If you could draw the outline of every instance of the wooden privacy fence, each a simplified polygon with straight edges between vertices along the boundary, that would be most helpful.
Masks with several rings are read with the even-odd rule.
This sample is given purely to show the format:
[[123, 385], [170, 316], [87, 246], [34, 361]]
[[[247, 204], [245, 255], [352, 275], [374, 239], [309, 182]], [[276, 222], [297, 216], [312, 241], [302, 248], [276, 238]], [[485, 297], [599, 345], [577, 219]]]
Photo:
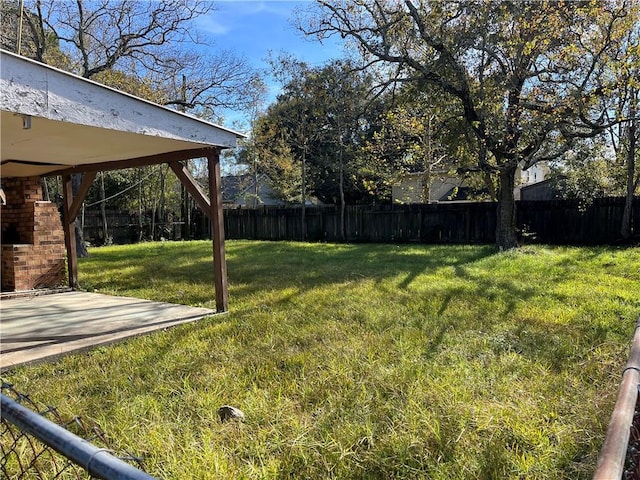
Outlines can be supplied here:
[[[589, 245], [616, 244], [621, 242], [622, 238], [620, 233], [625, 202], [623, 198], [597, 198], [591, 204], [585, 205], [576, 200], [535, 201], [517, 202], [517, 209], [518, 226], [522, 231], [531, 232], [535, 240], [542, 243]], [[640, 234], [640, 197], [635, 197], [633, 205], [632, 225], [637, 239]]]
[[[427, 205], [395, 205], [349, 206], [345, 208], [343, 237], [340, 226], [341, 212], [339, 207], [314, 207], [305, 209], [306, 240], [336, 242], [372, 242], [475, 243], [495, 243], [496, 213], [496, 204], [491, 202], [453, 202]], [[614, 244], [621, 242], [620, 230], [625, 199], [619, 198], [594, 199], [590, 205], [583, 205], [579, 201], [565, 200], [517, 202], [517, 224], [523, 241], [528, 242], [587, 245]], [[263, 207], [256, 209], [225, 209], [225, 231], [227, 239], [286, 240], [301, 240], [303, 236], [300, 208]], [[632, 222], [636, 237], [640, 232], [640, 198], [635, 198]]]
[[[491, 202], [452, 202], [426, 205], [362, 205], [345, 207], [344, 238], [340, 227], [341, 209], [335, 206], [305, 208], [305, 241], [404, 243], [410, 242], [433, 243], [495, 243], [496, 204]], [[523, 242], [583, 245], [616, 244], [621, 242], [620, 230], [624, 205], [623, 198], [600, 198], [585, 206], [576, 200], [526, 201], [517, 202], [517, 224]], [[256, 209], [225, 209], [224, 214], [226, 239], [285, 240], [302, 240], [303, 236], [300, 207], [263, 207]], [[118, 211], [107, 211], [108, 235], [116, 243], [136, 243], [139, 239], [164, 238], [170, 240], [182, 239], [181, 223], [161, 218], [152, 223], [149, 212], [144, 216], [142, 236], [137, 215]], [[99, 211], [94, 210], [85, 213], [85, 239], [97, 245], [104, 242]], [[208, 238], [211, 232], [207, 217], [198, 210], [191, 214], [191, 238]], [[635, 198], [632, 222], [637, 242], [640, 234], [640, 198]], [[155, 236], [150, 232], [155, 226]]]
[[153, 221], [151, 212], [144, 212], [140, 223], [138, 213], [130, 213], [126, 211], [106, 210], [107, 230], [106, 239], [103, 230], [102, 218], [99, 210], [90, 210], [85, 212], [81, 219], [83, 226], [83, 239], [95, 245], [101, 245], [106, 243], [125, 244], [137, 243], [141, 240], [154, 240], [162, 238], [169, 240], [178, 240], [182, 238], [181, 230], [182, 222], [159, 218]]
[[[450, 243], [489, 243], [493, 241], [495, 226], [495, 206], [491, 203], [478, 202], [423, 205], [395, 205], [345, 206], [344, 227], [344, 239], [340, 228], [341, 212], [340, 207], [321, 207], [307, 208], [305, 212], [306, 240], [336, 242], [377, 242], [382, 243], [403, 242]], [[225, 211], [225, 236], [230, 239], [299, 240], [303, 238], [300, 208], [260, 208], [256, 209], [237, 209]]]

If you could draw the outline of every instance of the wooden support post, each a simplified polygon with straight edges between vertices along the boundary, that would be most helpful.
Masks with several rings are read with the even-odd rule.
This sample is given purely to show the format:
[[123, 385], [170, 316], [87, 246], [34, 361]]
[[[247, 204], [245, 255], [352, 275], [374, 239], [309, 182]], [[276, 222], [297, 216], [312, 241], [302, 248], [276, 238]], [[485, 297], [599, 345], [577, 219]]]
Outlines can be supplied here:
[[228, 286], [225, 250], [224, 221], [222, 205], [220, 162], [219, 150], [207, 156], [208, 161], [209, 181], [210, 201], [211, 205], [209, 217], [211, 221], [211, 231], [213, 242], [213, 261], [215, 282], [216, 308], [217, 312], [224, 312], [228, 310]]
[[77, 250], [75, 231], [75, 222], [78, 214], [91, 185], [98, 172], [92, 172], [84, 175], [81, 184], [76, 193], [76, 198], [74, 198], [72, 179], [71, 174], [66, 174], [62, 176], [63, 184], [63, 227], [65, 238], [65, 245], [67, 253], [67, 264], [68, 270], [69, 286], [74, 289], [78, 289]]
[[222, 206], [221, 181], [219, 151], [216, 149], [207, 151], [210, 199], [208, 198], [186, 167], [178, 161], [169, 162], [169, 165], [210, 221], [213, 246], [213, 259], [216, 308], [217, 312], [224, 312], [228, 310], [228, 288], [224, 240], [224, 222]]

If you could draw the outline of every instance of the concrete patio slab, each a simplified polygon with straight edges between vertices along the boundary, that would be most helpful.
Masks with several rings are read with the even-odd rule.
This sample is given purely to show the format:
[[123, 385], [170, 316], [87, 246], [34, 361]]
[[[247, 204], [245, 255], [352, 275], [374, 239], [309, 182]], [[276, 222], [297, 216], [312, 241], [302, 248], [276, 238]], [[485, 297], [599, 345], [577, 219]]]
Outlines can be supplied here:
[[132, 298], [74, 291], [55, 294], [6, 298], [0, 299], [0, 372], [19, 365], [45, 360], [60, 355], [77, 351], [188, 322], [195, 321], [216, 313], [211, 309], [164, 303]]

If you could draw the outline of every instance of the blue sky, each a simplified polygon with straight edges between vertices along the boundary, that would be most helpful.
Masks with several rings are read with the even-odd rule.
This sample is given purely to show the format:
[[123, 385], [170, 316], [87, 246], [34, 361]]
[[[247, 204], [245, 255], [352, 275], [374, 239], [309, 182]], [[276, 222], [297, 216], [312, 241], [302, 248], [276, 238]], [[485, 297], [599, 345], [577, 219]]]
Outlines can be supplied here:
[[[256, 0], [216, 0], [216, 10], [207, 17], [199, 19], [199, 27], [213, 40], [215, 49], [232, 51], [238, 56], [246, 57], [255, 68], [268, 69], [267, 57], [270, 50], [275, 54], [286, 52], [312, 65], [320, 65], [333, 58], [342, 57], [342, 52], [339, 41], [331, 39], [323, 44], [314, 39], [306, 38], [292, 25], [294, 10], [311, 5], [310, 1]], [[277, 85], [265, 78], [271, 89], [270, 101], [274, 99], [277, 92]], [[225, 124], [229, 125], [233, 118], [227, 118]]]
[[306, 38], [292, 25], [293, 14], [296, 9], [311, 5], [312, 1], [254, 0], [217, 0], [215, 4], [217, 9], [205, 19], [201, 19], [201, 26], [215, 41], [215, 46], [224, 49], [232, 50], [239, 54], [243, 54], [256, 65], [261, 65], [269, 50], [278, 51], [287, 51], [313, 64], [319, 64], [329, 59], [340, 55], [341, 51], [336, 51], [334, 41], [334, 48], [320, 44], [317, 40]]

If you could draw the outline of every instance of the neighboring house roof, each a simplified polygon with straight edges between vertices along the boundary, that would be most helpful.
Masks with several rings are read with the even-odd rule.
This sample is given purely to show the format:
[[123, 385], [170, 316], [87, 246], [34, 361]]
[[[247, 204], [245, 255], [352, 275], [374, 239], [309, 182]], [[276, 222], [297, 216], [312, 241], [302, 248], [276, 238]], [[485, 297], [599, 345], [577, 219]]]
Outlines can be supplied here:
[[538, 201], [553, 200], [559, 198], [560, 194], [558, 190], [556, 182], [552, 179], [547, 179], [547, 180], [524, 186], [520, 190], [520, 199], [524, 201]]
[[242, 175], [226, 176], [222, 178], [222, 196], [223, 204], [227, 205], [246, 206], [269, 205], [284, 205], [284, 202], [275, 197], [269, 183], [269, 179], [265, 174], [258, 175], [258, 198], [255, 198], [256, 186], [255, 182], [256, 178], [253, 174], [244, 174]]
[[197, 158], [198, 149], [211, 148], [234, 148], [241, 134], [188, 115], [172, 110], [80, 77], [8, 52], [0, 49], [0, 69], [1, 177], [41, 175], [75, 167], [181, 152], [193, 151], [194, 156], [187, 158]]
[[221, 188], [222, 192], [222, 198], [223, 204], [232, 204], [236, 203], [237, 199], [243, 195], [247, 191], [253, 191], [254, 187], [254, 176], [250, 174], [239, 175], [225, 176], [221, 178], [222, 184]]

